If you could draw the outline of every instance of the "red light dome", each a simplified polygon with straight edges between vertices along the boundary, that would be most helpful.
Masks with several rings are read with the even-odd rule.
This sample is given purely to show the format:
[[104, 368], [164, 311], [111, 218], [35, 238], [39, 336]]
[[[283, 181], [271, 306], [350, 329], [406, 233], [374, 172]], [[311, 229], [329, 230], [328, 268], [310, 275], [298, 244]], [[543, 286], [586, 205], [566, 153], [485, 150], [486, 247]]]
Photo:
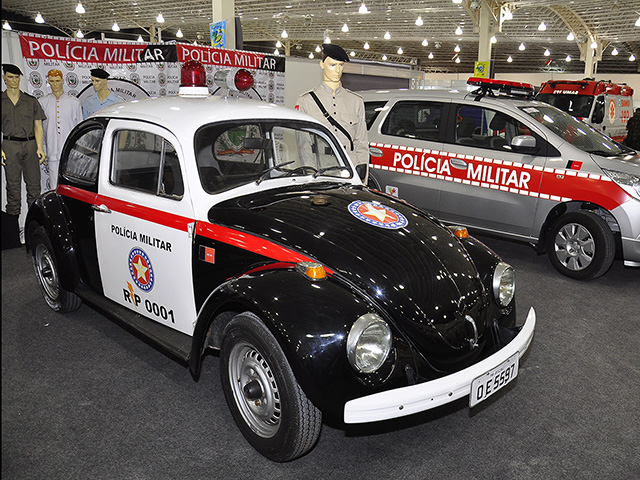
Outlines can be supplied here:
[[181, 70], [181, 80], [180, 87], [206, 87], [206, 74], [203, 64], [195, 60], [189, 60], [182, 65]]

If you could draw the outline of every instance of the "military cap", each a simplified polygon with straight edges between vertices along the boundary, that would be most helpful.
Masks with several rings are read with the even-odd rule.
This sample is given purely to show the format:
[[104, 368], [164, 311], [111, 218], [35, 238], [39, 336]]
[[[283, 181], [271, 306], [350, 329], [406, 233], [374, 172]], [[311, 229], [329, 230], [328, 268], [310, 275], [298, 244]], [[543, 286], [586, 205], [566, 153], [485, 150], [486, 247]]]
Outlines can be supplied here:
[[2, 64], [2, 68], [4, 72], [5, 73], [9, 73], [17, 75], [23, 75], [22, 71], [16, 65], [10, 64]]
[[332, 58], [332, 59], [344, 62], [348, 62], [349, 58], [345, 50], [341, 47], [337, 45], [331, 44], [322, 44], [322, 48], [323, 58], [328, 57]]
[[108, 72], [101, 68], [95, 68], [90, 70], [90, 73], [92, 77], [100, 78], [101, 79], [105, 79], [109, 78], [110, 74]]

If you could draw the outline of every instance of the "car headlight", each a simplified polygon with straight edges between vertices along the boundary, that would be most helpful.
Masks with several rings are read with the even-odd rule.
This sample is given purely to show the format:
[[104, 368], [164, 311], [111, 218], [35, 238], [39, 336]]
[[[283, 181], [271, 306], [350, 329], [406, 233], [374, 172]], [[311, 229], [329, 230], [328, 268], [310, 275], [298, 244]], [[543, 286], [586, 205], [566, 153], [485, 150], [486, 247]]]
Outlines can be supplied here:
[[368, 313], [358, 318], [351, 328], [347, 338], [347, 353], [348, 359], [352, 366], [358, 371], [364, 373], [373, 373], [383, 365], [391, 350], [392, 340], [392, 336], [391, 331], [388, 325], [381, 317], [374, 313]]
[[628, 193], [637, 199], [640, 199], [640, 175], [634, 174], [613, 170], [603, 168], [602, 170], [618, 185]]
[[495, 299], [500, 306], [505, 307], [509, 305], [513, 298], [515, 293], [515, 270], [509, 265], [501, 261], [496, 267], [493, 277], [493, 291]]

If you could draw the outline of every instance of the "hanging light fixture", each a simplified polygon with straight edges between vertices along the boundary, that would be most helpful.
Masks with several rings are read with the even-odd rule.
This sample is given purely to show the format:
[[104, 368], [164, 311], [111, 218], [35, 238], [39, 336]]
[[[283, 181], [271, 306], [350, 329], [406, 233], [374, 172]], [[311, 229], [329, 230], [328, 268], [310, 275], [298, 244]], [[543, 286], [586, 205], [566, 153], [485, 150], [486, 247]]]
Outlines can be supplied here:
[[458, 45], [456, 45], [454, 49], [454, 52], [459, 53], [461, 50], [460, 46]]
[[345, 33], [349, 32], [349, 28], [347, 24], [348, 23], [344, 23], [344, 25], [343, 25], [341, 30]]
[[384, 61], [388, 60], [387, 59], [387, 58], [386, 54], [383, 54], [382, 59]]
[[387, 31], [384, 35], [384, 39], [387, 40], [389, 40], [391, 37], [390, 33]]
[[595, 40], [591, 43], [590, 48], [593, 49], [597, 49], [598, 45], [598, 44]]
[[634, 54], [631, 54], [629, 58], [629, 61], [632, 62], [636, 60], [636, 58]]
[[367, 41], [366, 43], [365, 41], [365, 45], [364, 43], [363, 47], [366, 51], [367, 50], [371, 47], [370, 46]]
[[506, 10], [504, 16], [504, 20], [512, 20], [513, 18], [513, 14], [510, 10]]
[[567, 55], [567, 57], [565, 59], [566, 62], [571, 62], [572, 59], [570, 55]]
[[423, 25], [423, 21], [421, 17], [422, 16], [418, 16], [416, 20], [415, 21], [415, 25], [417, 26], [421, 26]]
[[460, 63], [461, 61], [460, 57], [456, 57], [455, 62], [456, 63]]
[[640, 27], [640, 17], [636, 20], [635, 25], [636, 27]]
[[275, 49], [273, 54], [276, 56], [279, 56], [280, 54], [279, 50], [277, 48]]
[[288, 34], [284, 28], [281, 34], [281, 37], [284, 38], [288, 38]]
[[163, 17], [162, 13], [159, 13], [157, 17], [156, 16], [156, 21], [159, 23], [164, 23], [165, 21], [164, 17]]
[[403, 50], [402, 47], [399, 47], [397, 51], [398, 54], [401, 55], [403, 54]]
[[617, 48], [614, 48], [611, 53], [611, 55], [615, 56], [618, 55], [619, 52], [618, 52]]
[[490, 43], [492, 44], [496, 44], [497, 42], [497, 37], [495, 35], [492, 35], [491, 39], [490, 37]]
[[77, 38], [84, 38], [84, 35], [81, 30], [78, 30], [75, 35], [76, 35]]
[[352, 57], [355, 57], [356, 53], [356, 52], [352, 50], [350, 53], [351, 58]]
[[455, 4], [461, 4], [462, 2], [462, 0], [453, 0], [451, 1]]
[[314, 55], [313, 52], [310, 52], [308, 57], [311, 59], [314, 59]]
[[8, 21], [6, 19], [3, 24], [3, 29], [8, 31], [12, 30], [12, 28]]
[[318, 44], [315, 49], [316, 52], [319, 53], [321, 52], [321, 48]]
[[566, 39], [569, 41], [571, 41], [575, 40], [575, 36], [573, 32], [571, 32], [567, 35]]
[[427, 39], [424, 39], [422, 42], [422, 46], [426, 47], [427, 45], [428, 47], [429, 43]]
[[35, 18], [35, 22], [41, 24], [45, 23], [45, 21], [40, 12], [38, 12]]
[[507, 62], [510, 63], [514, 60], [512, 58], [510, 55], [507, 59]]
[[138, 39], [136, 40], [139, 42], [144, 42], [144, 40], [142, 36], [143, 35], [139, 35]]
[[433, 59], [434, 57], [433, 53], [431, 51], [428, 56], [429, 59]]
[[543, 22], [541, 22], [538, 27], [538, 30], [541, 31], [546, 31], [547, 27], [545, 23]]
[[455, 34], [459, 36], [463, 34], [463, 31], [461, 27], [459, 26], [458, 26], [455, 31]]
[[176, 33], [176, 37], [181, 38], [183, 38], [183, 33], [180, 28], [179, 28]]
[[118, 22], [114, 22], [111, 28], [112, 28], [112, 30], [116, 32], [120, 31], [120, 27], [119, 26], [117, 23]]
[[360, 7], [358, 12], [361, 14], [366, 14], [370, 13], [370, 12], [366, 6], [364, 2], [363, 2]]
[[520, 51], [524, 51], [526, 48], [524, 44], [525, 43], [521, 43], [519, 47], [518, 47]]
[[76, 7], [75, 9], [76, 13], [81, 14], [87, 13], [81, 2], [79, 2]]
[[544, 53], [544, 56], [550, 56], [550, 50], [548, 49], [546, 49]]
[[331, 44], [331, 40], [329, 36], [328, 37], [328, 33], [325, 37], [324, 42], [326, 44]]

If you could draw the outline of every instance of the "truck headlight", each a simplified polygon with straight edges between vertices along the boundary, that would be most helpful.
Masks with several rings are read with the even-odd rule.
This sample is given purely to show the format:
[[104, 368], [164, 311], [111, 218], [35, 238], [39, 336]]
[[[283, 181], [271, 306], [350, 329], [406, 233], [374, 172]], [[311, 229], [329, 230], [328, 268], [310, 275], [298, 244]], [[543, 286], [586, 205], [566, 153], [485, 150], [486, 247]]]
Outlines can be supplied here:
[[619, 186], [627, 192], [627, 193], [635, 198], [640, 200], [640, 175], [634, 174], [613, 170], [603, 168], [602, 170]]
[[503, 262], [499, 262], [494, 272], [493, 279], [493, 291], [495, 299], [500, 306], [505, 307], [509, 305], [513, 298], [515, 293], [515, 270], [509, 265]]
[[358, 372], [367, 373], [372, 373], [379, 369], [384, 363], [391, 351], [392, 339], [391, 331], [388, 325], [381, 317], [374, 313], [367, 313], [356, 320], [350, 330], [347, 339], [347, 354], [349, 362]]

